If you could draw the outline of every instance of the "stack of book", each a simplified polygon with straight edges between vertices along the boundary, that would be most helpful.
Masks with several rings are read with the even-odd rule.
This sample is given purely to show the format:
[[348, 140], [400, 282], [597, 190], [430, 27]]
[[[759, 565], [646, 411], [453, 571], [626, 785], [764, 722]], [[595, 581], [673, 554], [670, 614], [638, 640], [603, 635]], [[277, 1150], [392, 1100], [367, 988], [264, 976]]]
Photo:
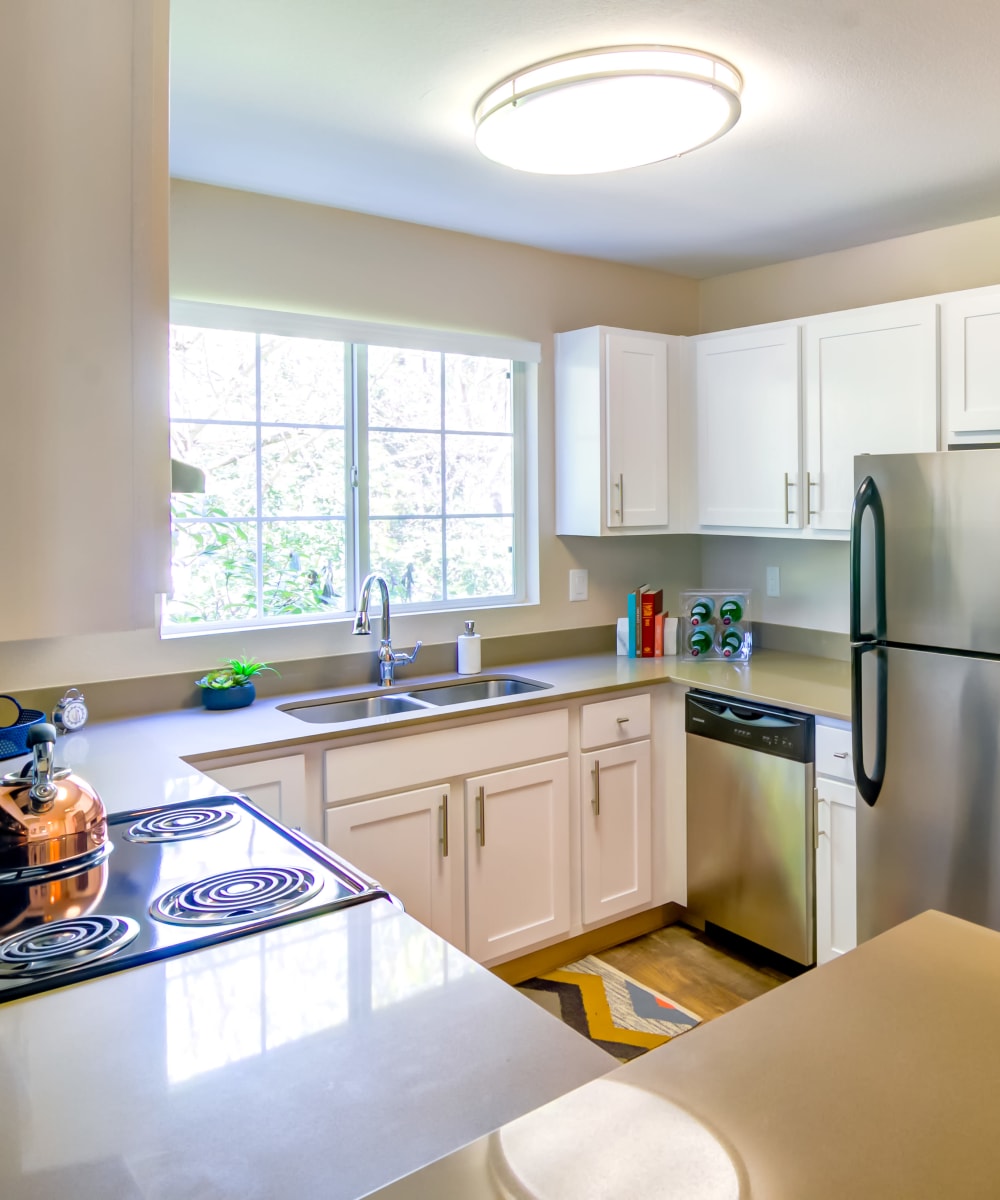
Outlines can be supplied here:
[[628, 657], [661, 657], [664, 652], [663, 631], [664, 621], [669, 616], [663, 609], [663, 589], [654, 589], [649, 585], [642, 585], [628, 593]]

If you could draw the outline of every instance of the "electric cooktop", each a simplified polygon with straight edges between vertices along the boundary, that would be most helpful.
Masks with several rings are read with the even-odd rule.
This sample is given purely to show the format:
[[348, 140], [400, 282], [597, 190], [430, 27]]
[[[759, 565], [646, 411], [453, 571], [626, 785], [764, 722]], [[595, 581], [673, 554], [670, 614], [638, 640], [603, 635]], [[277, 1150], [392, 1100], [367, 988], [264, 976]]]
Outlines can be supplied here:
[[36, 869], [0, 874], [0, 1003], [321, 914], [390, 894], [331, 852], [277, 822], [240, 795], [108, 815], [108, 831], [112, 849], [72, 872]]

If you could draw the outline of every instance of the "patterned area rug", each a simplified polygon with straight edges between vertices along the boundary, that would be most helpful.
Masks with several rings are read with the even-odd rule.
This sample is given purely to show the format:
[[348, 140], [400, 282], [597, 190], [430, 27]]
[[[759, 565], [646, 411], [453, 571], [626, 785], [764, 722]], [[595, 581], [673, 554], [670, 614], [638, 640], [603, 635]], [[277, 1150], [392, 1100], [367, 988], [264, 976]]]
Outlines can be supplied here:
[[517, 986], [518, 990], [622, 1062], [627, 1062], [685, 1032], [700, 1023], [700, 1018], [593, 956], [589, 956], [546, 975], [530, 979]]

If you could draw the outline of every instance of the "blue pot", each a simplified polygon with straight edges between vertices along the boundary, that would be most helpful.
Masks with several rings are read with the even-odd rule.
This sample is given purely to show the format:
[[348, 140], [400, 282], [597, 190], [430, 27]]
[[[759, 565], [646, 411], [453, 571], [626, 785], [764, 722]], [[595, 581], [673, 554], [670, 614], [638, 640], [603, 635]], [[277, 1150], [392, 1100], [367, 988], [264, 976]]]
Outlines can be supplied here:
[[201, 688], [202, 702], [206, 709], [215, 711], [236, 709], [248, 706], [254, 701], [256, 693], [253, 682], [242, 685], [225, 689]]

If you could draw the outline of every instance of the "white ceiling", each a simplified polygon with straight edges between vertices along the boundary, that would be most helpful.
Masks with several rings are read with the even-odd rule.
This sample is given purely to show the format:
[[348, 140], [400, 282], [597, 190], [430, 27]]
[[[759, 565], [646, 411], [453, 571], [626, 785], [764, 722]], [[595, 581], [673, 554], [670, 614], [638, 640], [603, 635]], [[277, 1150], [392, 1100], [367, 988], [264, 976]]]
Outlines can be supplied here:
[[[993, 0], [507, 0], [171, 0], [171, 170], [178, 177], [277, 195], [561, 251], [650, 266], [700, 278], [1000, 214], [1000, 68], [1000, 4]], [[473, 146], [472, 109], [484, 90], [520, 66], [577, 49], [636, 43], [674, 44], [712, 51], [735, 64], [744, 76], [743, 115], [730, 134], [686, 157], [600, 177], [544, 177], [515, 172], [484, 159]]]

